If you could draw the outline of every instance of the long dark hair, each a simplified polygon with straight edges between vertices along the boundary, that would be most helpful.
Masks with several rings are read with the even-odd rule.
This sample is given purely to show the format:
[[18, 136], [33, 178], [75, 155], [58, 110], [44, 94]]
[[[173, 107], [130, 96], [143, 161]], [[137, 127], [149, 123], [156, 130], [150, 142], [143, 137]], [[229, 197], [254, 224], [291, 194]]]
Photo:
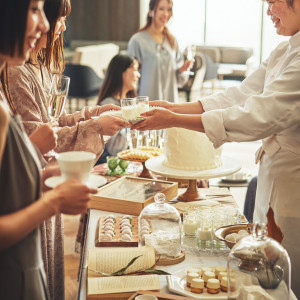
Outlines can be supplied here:
[[[100, 89], [98, 99], [98, 105], [100, 105], [102, 100], [108, 97], [111, 97], [118, 93], [121, 93], [123, 86], [123, 73], [130, 67], [131, 67], [134, 62], [139, 62], [134, 56], [122, 54], [118, 54], [113, 57], [108, 66], [103, 83]], [[131, 98], [137, 96], [135, 89], [128, 91], [126, 96]]]
[[[169, 29], [165, 25], [164, 32], [164, 33], [166, 37], [172, 48], [175, 48], [175, 40], [174, 36], [170, 33]], [[147, 14], [146, 21], [146, 25], [139, 29], [138, 32], [143, 31], [147, 29], [151, 26], [153, 17], [150, 14], [149, 16], [149, 12]], [[152, 11], [154, 12], [157, 8], [158, 5], [161, 0], [150, 0], [149, 5], [149, 11]], [[173, 7], [173, 0], [168, 0], [168, 1], [170, 5], [172, 9]]]
[[50, 28], [47, 34], [47, 41], [46, 48], [40, 50], [37, 54], [37, 60], [44, 65], [50, 72], [52, 66], [56, 72], [62, 73], [64, 69], [65, 65], [65, 61], [63, 51], [63, 31], [60, 35], [54, 42], [55, 35], [54, 37], [56, 23], [60, 17], [65, 17], [69, 15], [71, 11], [71, 7], [70, 0], [45, 0], [44, 8], [45, 14], [49, 22]]
[[[30, 0], [12, 0], [6, 1], [0, 1], [0, 9], [1, 13], [0, 24], [0, 53], [12, 56], [14, 55], [17, 47], [18, 53], [21, 57], [23, 55], [24, 41], [26, 29], [28, 11], [30, 2]], [[17, 112], [10, 98], [7, 86], [7, 67], [6, 65], [1, 74], [0, 79], [1, 83], [1, 87], [0, 87], [4, 94], [13, 113]]]

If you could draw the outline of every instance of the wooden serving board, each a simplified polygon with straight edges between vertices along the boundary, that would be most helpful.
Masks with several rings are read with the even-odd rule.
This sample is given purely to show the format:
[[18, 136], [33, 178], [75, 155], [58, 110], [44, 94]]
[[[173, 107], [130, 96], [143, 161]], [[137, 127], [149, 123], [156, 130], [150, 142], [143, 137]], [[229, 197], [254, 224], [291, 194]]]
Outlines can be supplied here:
[[102, 230], [102, 227], [105, 217], [100, 217], [97, 225], [95, 241], [95, 246], [98, 247], [137, 247], [138, 245], [138, 217], [136, 216], [131, 217], [132, 233], [132, 237], [131, 241], [124, 241], [120, 240], [121, 235], [120, 228], [120, 223], [122, 219], [122, 216], [117, 216], [114, 225], [114, 232], [115, 234], [112, 240], [103, 240], [100, 235]]

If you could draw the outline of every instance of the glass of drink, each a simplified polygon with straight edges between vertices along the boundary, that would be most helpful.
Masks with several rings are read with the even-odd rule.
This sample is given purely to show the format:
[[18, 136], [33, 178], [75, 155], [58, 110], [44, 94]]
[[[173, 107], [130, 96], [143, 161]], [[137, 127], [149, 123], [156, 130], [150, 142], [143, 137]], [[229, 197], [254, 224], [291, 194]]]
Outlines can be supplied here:
[[[188, 46], [186, 50], [187, 60], [192, 61], [194, 60], [196, 53], [196, 45], [192, 45]], [[188, 74], [190, 75], [194, 75], [194, 72], [190, 71], [190, 67], [187, 71]]]
[[136, 99], [134, 98], [123, 98], [125, 99], [121, 99], [122, 117], [125, 119], [129, 121], [132, 120], [136, 120], [137, 118], [137, 108]]
[[147, 96], [138, 96], [134, 99], [136, 99], [137, 109], [137, 116], [139, 116], [143, 113], [147, 111], [149, 111], [149, 97]]
[[66, 76], [58, 74], [54, 74], [53, 76], [51, 85], [49, 93], [48, 108], [48, 113], [51, 119], [51, 121], [58, 121], [64, 109], [65, 104], [68, 93], [70, 81], [70, 78]]
[[[61, 115], [64, 110], [66, 99], [68, 95], [69, 88], [70, 82], [70, 78], [66, 76], [58, 74], [54, 74], [53, 76], [51, 85], [49, 93], [48, 104], [48, 113], [50, 118], [52, 122], [53, 122], [57, 123]], [[55, 152], [52, 150], [47, 153], [47, 156], [54, 156]]]

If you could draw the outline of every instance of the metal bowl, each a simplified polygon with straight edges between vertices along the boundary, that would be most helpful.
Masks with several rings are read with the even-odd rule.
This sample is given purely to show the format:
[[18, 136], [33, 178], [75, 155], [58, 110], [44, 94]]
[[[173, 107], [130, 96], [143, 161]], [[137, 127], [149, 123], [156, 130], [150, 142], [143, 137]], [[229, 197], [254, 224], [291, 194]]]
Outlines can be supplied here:
[[233, 233], [237, 233], [241, 230], [245, 230], [249, 232], [249, 235], [252, 231], [253, 225], [252, 223], [247, 223], [249, 224], [239, 224], [223, 226], [215, 230], [214, 235], [215, 233], [215, 237], [222, 241], [224, 241], [229, 248], [231, 249], [236, 243], [230, 242], [225, 240], [225, 237], [229, 234]]

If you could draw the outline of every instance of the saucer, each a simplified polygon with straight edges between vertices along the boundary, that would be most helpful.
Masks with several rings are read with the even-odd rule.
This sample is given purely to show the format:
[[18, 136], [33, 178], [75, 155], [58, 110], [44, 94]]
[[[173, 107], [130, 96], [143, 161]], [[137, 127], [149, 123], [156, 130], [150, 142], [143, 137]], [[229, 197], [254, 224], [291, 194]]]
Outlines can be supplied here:
[[[102, 186], [107, 183], [107, 179], [105, 177], [98, 175], [94, 174], [90, 174], [90, 176], [89, 181], [87, 185], [94, 188], [98, 188]], [[54, 177], [47, 178], [45, 181], [45, 185], [51, 188], [55, 188], [58, 185], [64, 182], [62, 176], [52, 176]]]

